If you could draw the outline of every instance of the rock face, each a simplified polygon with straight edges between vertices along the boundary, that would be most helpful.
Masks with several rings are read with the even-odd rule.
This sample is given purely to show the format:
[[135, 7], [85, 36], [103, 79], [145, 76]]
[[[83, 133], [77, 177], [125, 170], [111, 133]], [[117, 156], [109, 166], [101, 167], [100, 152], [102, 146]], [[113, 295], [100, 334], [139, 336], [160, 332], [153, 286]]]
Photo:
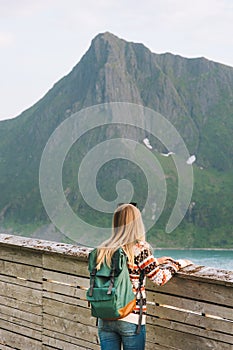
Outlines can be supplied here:
[[[45, 217], [40, 199], [38, 184], [38, 170], [42, 152], [49, 137], [56, 127], [65, 119], [82, 108], [106, 102], [130, 102], [149, 107], [163, 115], [173, 123], [180, 133], [188, 146], [190, 154], [196, 154], [198, 165], [205, 168], [213, 168], [219, 171], [230, 171], [233, 167], [233, 145], [232, 141], [233, 121], [233, 68], [210, 61], [204, 58], [188, 59], [168, 53], [159, 55], [151, 52], [144, 45], [125, 41], [107, 32], [96, 36], [93, 40], [89, 49], [69, 74], [56, 83], [50, 91], [38, 102], [15, 119], [0, 122], [0, 212], [7, 208], [4, 212], [4, 217], [8, 215], [24, 217], [24, 221], [31, 221], [32, 217], [39, 221]], [[134, 138], [140, 137], [142, 139], [147, 136], [135, 130]], [[112, 131], [107, 128], [101, 137], [111, 136]], [[154, 140], [155, 147], [163, 147]], [[85, 139], [87, 145], [91, 139]], [[128, 130], [121, 131], [127, 134]]]

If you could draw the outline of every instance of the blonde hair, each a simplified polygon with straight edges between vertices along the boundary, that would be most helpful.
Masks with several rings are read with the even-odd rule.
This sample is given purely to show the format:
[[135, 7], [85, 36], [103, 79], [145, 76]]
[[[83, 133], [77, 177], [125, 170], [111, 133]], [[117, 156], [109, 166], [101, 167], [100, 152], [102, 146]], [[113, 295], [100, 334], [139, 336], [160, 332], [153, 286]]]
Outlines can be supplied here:
[[132, 264], [134, 263], [134, 246], [137, 241], [145, 241], [145, 230], [140, 211], [134, 205], [130, 204], [123, 204], [118, 207], [114, 213], [113, 217], [112, 226], [112, 234], [110, 238], [105, 241], [98, 247], [97, 252], [97, 270], [100, 269], [102, 263], [106, 262], [109, 267], [111, 266], [111, 260], [114, 253], [119, 247], [123, 248], [128, 257], [128, 261]]

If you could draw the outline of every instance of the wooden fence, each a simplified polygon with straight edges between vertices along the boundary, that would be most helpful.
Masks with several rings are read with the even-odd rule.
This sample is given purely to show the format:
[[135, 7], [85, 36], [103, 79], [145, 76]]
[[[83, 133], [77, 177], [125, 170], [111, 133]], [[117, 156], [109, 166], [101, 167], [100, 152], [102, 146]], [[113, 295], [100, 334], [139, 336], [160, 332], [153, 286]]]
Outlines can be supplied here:
[[[85, 299], [86, 289], [88, 285], [87, 262], [88, 248], [79, 247], [70, 245], [7, 235], [0, 235], [0, 349], [8, 350], [13, 349], [31, 350], [48, 349], [62, 349], [66, 350], [91, 349], [95, 350], [99, 349], [95, 320], [90, 315], [90, 310]], [[184, 269], [163, 287], [157, 287], [148, 282], [147, 288], [148, 304], [147, 329], [147, 350], [204, 350], [208, 349], [225, 350], [233, 350], [233, 272], [197, 266], [192, 266]]]

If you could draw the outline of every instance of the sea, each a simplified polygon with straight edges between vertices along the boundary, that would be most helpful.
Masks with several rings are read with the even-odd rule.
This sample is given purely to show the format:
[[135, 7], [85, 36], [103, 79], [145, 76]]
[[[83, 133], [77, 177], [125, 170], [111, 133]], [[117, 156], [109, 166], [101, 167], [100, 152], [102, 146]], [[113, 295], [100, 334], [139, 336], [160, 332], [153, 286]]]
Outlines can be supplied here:
[[175, 259], [179, 259], [184, 258], [191, 260], [194, 264], [204, 266], [233, 271], [233, 250], [227, 249], [170, 249], [155, 249], [153, 254], [157, 257], [165, 256], [169, 256]]

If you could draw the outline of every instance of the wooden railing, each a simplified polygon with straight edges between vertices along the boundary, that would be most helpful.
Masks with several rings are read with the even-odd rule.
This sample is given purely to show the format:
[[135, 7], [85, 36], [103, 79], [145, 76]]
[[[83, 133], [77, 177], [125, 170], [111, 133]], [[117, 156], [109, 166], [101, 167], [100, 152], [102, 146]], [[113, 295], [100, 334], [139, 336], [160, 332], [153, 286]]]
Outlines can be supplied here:
[[[90, 249], [71, 245], [6, 235], [0, 235], [0, 349], [20, 349], [24, 350], [55, 349], [73, 350], [88, 349], [99, 349], [95, 319], [90, 316], [90, 310], [85, 299], [86, 289], [89, 283], [87, 269], [87, 256]], [[148, 305], [147, 328], [147, 350], [166, 350], [170, 349], [195, 350], [233, 350], [233, 272], [197, 266], [192, 266], [185, 268], [163, 287], [158, 287], [148, 282], [147, 287]]]

